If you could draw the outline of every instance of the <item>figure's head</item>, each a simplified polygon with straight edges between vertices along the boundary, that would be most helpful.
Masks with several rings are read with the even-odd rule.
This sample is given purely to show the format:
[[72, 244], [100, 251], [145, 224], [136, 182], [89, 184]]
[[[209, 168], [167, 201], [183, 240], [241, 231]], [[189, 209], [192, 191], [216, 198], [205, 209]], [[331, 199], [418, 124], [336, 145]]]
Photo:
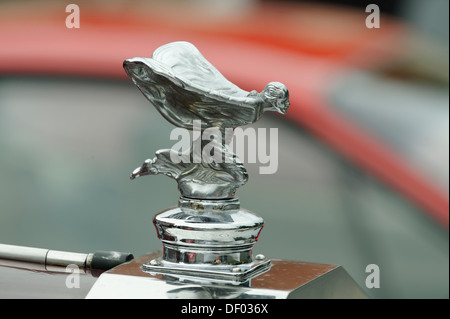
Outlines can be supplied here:
[[289, 92], [285, 85], [279, 82], [271, 82], [267, 84], [263, 91], [263, 96], [266, 101], [272, 106], [272, 110], [284, 114], [286, 113], [289, 106], [290, 106], [289, 97]]

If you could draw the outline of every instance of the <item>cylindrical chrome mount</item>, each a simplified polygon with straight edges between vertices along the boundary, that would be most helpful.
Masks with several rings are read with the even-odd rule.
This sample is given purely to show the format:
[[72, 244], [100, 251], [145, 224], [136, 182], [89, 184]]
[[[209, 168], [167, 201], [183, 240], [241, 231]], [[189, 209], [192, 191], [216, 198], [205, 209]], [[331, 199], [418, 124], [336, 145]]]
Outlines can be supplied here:
[[150, 261], [142, 266], [145, 271], [172, 274], [238, 281], [247, 280], [252, 274], [259, 273], [270, 266], [270, 260], [263, 258], [253, 258], [252, 249], [259, 236], [264, 224], [263, 219], [250, 211], [240, 208], [239, 199], [213, 200], [194, 199], [181, 197], [177, 207], [172, 208], [155, 215], [153, 221], [157, 231], [158, 238], [163, 242], [163, 254], [161, 258]]

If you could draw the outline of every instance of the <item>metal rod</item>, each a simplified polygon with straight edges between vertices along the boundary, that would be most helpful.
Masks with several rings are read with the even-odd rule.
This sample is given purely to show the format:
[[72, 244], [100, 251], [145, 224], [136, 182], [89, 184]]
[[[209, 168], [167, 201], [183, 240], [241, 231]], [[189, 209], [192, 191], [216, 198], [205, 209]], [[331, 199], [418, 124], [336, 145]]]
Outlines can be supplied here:
[[108, 270], [124, 262], [130, 261], [134, 258], [132, 254], [112, 251], [98, 251], [94, 253], [80, 253], [61, 251], [46, 249], [4, 244], [0, 244], [0, 265], [14, 267], [36, 270], [45, 271], [65, 272], [68, 265], [75, 265], [82, 271], [86, 272], [93, 269], [98, 270]]
[[70, 265], [74, 265], [83, 271], [91, 266], [86, 262], [93, 259], [88, 257], [93, 254], [89, 254], [77, 253], [38, 248], [13, 245], [0, 244], [0, 264], [15, 267], [39, 270], [52, 271], [65, 271], [65, 268]]

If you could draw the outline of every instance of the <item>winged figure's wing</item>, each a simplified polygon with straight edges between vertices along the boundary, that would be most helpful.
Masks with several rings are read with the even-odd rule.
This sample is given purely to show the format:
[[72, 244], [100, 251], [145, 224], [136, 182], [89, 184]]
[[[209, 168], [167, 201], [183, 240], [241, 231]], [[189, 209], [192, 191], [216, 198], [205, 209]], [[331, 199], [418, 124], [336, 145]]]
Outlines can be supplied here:
[[235, 127], [253, 123], [259, 115], [258, 99], [227, 80], [214, 66], [210, 64], [192, 44], [185, 42], [175, 42], [163, 46], [157, 49], [151, 58], [136, 58], [125, 60], [124, 67], [127, 73], [144, 95], [158, 110], [167, 120], [176, 126], [187, 128], [192, 128], [194, 120], [201, 120], [204, 127]]

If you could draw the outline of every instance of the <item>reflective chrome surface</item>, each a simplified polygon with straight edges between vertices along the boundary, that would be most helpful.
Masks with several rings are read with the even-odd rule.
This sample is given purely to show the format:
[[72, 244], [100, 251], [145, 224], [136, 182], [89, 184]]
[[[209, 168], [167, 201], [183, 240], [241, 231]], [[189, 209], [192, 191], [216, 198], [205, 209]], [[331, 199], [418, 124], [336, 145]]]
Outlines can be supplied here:
[[[192, 144], [201, 143], [201, 147], [197, 149], [193, 146], [183, 154], [178, 154], [169, 149], [157, 151], [155, 158], [146, 160], [143, 164], [132, 172], [131, 178], [153, 174], [163, 174], [176, 180], [182, 196], [203, 199], [228, 199], [234, 197], [236, 189], [247, 182], [247, 171], [235, 154], [228, 149], [227, 144], [232, 140], [226, 130], [253, 123], [259, 119], [265, 111], [273, 111], [285, 114], [289, 106], [289, 92], [283, 84], [278, 82], [270, 82], [261, 93], [254, 91], [248, 93], [227, 80], [216, 68], [205, 59], [195, 46], [187, 42], [180, 41], [167, 44], [157, 49], [151, 58], [136, 58], [125, 60], [123, 65], [125, 70], [134, 83], [165, 119], [174, 125], [197, 133]], [[220, 160], [202, 152], [206, 144], [220, 152]], [[206, 141], [199, 138], [209, 128], [209, 137]], [[172, 155], [178, 155], [186, 160], [174, 162]]]
[[238, 199], [224, 200], [200, 200], [181, 197], [178, 206], [159, 213], [153, 219], [157, 234], [163, 245], [163, 257], [146, 262], [143, 267], [143, 271], [168, 274], [183, 274], [189, 276], [199, 276], [203, 278], [213, 278], [220, 280], [242, 281], [270, 267], [270, 261], [263, 258], [255, 261], [252, 255], [252, 249], [259, 236], [264, 223], [262, 218], [251, 212], [240, 208]]
[[[270, 269], [270, 260], [263, 258], [253, 259], [252, 249], [264, 224], [262, 218], [251, 212], [240, 208], [239, 202], [235, 195], [236, 189], [246, 183], [248, 178], [246, 169], [227, 145], [231, 142], [234, 128], [256, 122], [265, 111], [274, 111], [285, 114], [289, 105], [289, 93], [286, 87], [278, 82], [270, 82], [261, 93], [244, 91], [226, 79], [214, 66], [209, 63], [193, 45], [187, 42], [173, 42], [158, 48], [151, 58], [136, 58], [125, 60], [123, 65], [125, 70], [135, 84], [166, 120], [178, 127], [192, 131], [192, 140], [188, 149], [181, 152], [172, 149], [158, 150], [154, 159], [149, 159], [131, 173], [131, 179], [147, 175], [163, 174], [176, 180], [181, 194], [178, 206], [159, 213], [153, 219], [157, 234], [163, 245], [162, 257], [145, 262], [142, 269], [147, 272], [242, 282]], [[220, 156], [210, 154], [212, 149], [220, 152]]]
[[[172, 154], [178, 155], [172, 149], [157, 150], [155, 159], [148, 159], [139, 167], [133, 171], [130, 178], [134, 179], [141, 176], [150, 175], [162, 174], [174, 179], [177, 181], [179, 190], [182, 195], [190, 198], [207, 199], [229, 199], [234, 197], [237, 188], [245, 184], [248, 179], [247, 171], [238, 158], [227, 150], [226, 146], [220, 145], [215, 149], [222, 150], [226, 158], [231, 158], [231, 163], [224, 162], [220, 163], [213, 162], [209, 163], [203, 162], [197, 163], [192, 160], [186, 163], [183, 162], [175, 163], [171, 160]], [[191, 159], [196, 155], [192, 155], [193, 151], [192, 149], [188, 151], [187, 159]], [[207, 143], [202, 140], [202, 147]]]
[[253, 258], [252, 253], [253, 244], [257, 241], [263, 225], [263, 219], [251, 212], [240, 208], [238, 199], [209, 201], [190, 199], [182, 197], [179, 201], [179, 206], [169, 209], [158, 214], [154, 218], [154, 224], [156, 228], [158, 237], [162, 241], [163, 247], [162, 257], [149, 261], [142, 266], [144, 271], [167, 274], [176, 274], [188, 276], [198, 276], [204, 278], [213, 278], [220, 280], [243, 281], [269, 268], [271, 261], [264, 258]]
[[[206, 202], [220, 207], [220, 209], [202, 208], [193, 208], [180, 206], [165, 211], [158, 214], [154, 217], [154, 222], [158, 232], [158, 236], [164, 243], [173, 244], [184, 245], [188, 247], [224, 247], [233, 248], [251, 245], [257, 240], [263, 224], [263, 219], [253, 213], [246, 210], [231, 206], [231, 208], [224, 207], [229, 201], [224, 204], [220, 201], [212, 202]], [[233, 204], [239, 203], [237, 200], [233, 200]]]
[[181, 41], [167, 44], [154, 51], [152, 58], [135, 57], [124, 61], [124, 67], [127, 73], [145, 96], [169, 122], [176, 126], [191, 129], [195, 120], [201, 120], [203, 129], [210, 127], [227, 128], [232, 128], [253, 123], [258, 120], [265, 111], [275, 111], [285, 114], [289, 105], [289, 93], [285, 86], [278, 82], [270, 82], [261, 93], [244, 91], [229, 81], [210, 63], [203, 56], [193, 44]]
[[261, 274], [270, 270], [271, 264], [271, 260], [266, 259], [258, 260], [257, 259], [229, 267], [227, 264], [221, 265], [188, 264], [173, 262], [168, 262], [160, 257], [143, 264], [142, 269], [146, 272], [155, 276], [159, 274], [163, 275], [167, 275], [180, 280], [194, 282], [201, 284], [210, 283], [218, 284], [218, 283], [235, 285], [244, 284]]

